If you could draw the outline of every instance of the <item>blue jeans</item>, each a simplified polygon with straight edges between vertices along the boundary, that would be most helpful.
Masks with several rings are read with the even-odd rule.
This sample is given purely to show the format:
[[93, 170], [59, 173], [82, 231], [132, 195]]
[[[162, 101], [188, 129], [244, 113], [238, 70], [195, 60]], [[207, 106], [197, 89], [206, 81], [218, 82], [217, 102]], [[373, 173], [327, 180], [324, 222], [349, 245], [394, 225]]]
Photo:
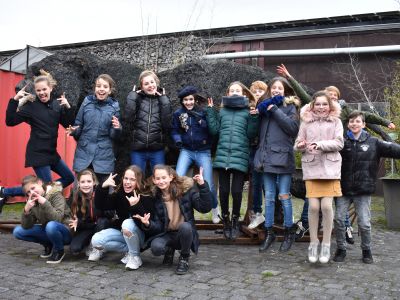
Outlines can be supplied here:
[[265, 203], [265, 212], [266, 216], [265, 225], [266, 228], [272, 227], [274, 223], [275, 202], [275, 198], [277, 187], [279, 194], [279, 198], [283, 195], [289, 195], [288, 199], [281, 199], [282, 206], [284, 215], [284, 226], [288, 228], [293, 225], [293, 217], [292, 204], [290, 192], [291, 178], [292, 174], [283, 174], [267, 173], [263, 173], [263, 179], [265, 190]]
[[309, 202], [308, 198], [305, 198], [304, 200], [303, 209], [301, 215], [301, 220], [303, 224], [304, 227], [304, 223], [307, 224], [308, 224], [308, 212]]
[[101, 231], [93, 235], [91, 242], [92, 246], [97, 248], [101, 248], [106, 251], [123, 252], [128, 252], [134, 256], [139, 256], [141, 247], [144, 245], [144, 240], [145, 236], [141, 229], [136, 225], [133, 219], [127, 219], [123, 221], [121, 228], [127, 230], [133, 234], [129, 237], [125, 236], [121, 231], [113, 228], [109, 228]]
[[[47, 183], [52, 182], [51, 171], [53, 171], [61, 177], [55, 180], [56, 181], [61, 182], [64, 188], [68, 186], [74, 182], [75, 178], [73, 173], [68, 167], [63, 160], [60, 159], [57, 164], [38, 167], [33, 167], [34, 170], [38, 178], [40, 178], [43, 182]], [[16, 187], [6, 188], [4, 190], [4, 195], [12, 197], [15, 196], [24, 196], [24, 194], [21, 186]]]
[[56, 221], [49, 221], [44, 228], [42, 225], [36, 224], [31, 228], [27, 229], [22, 228], [22, 226], [18, 225], [13, 232], [14, 237], [21, 240], [42, 244], [44, 246], [49, 246], [50, 244], [53, 246], [53, 250], [60, 251], [64, 249], [64, 245], [70, 244], [72, 237], [70, 231], [67, 226], [63, 224]]
[[164, 150], [157, 150], [155, 151], [132, 151], [130, 154], [131, 160], [131, 164], [140, 167], [140, 168], [145, 175], [146, 171], [146, 167], [147, 161], [149, 161], [151, 170], [152, 173], [155, 165], [160, 164], [165, 164], [165, 157]]
[[338, 197], [336, 200], [336, 206], [335, 225], [337, 245], [338, 249], [346, 250], [345, 223], [345, 219], [348, 214], [348, 210], [351, 203], [354, 203], [355, 210], [357, 215], [358, 229], [360, 233], [361, 237], [361, 246], [362, 250], [370, 250], [371, 244], [371, 215], [370, 210], [371, 196], [367, 195], [357, 196], [347, 197], [349, 196]]
[[211, 192], [212, 196], [212, 208], [216, 208], [218, 206], [217, 195], [215, 187], [213, 181], [213, 172], [211, 156], [211, 150], [195, 151], [188, 150], [186, 149], [182, 149], [179, 155], [177, 163], [176, 170], [178, 176], [185, 176], [190, 166], [195, 163], [199, 167], [203, 167], [203, 175], [204, 179], [208, 182]]

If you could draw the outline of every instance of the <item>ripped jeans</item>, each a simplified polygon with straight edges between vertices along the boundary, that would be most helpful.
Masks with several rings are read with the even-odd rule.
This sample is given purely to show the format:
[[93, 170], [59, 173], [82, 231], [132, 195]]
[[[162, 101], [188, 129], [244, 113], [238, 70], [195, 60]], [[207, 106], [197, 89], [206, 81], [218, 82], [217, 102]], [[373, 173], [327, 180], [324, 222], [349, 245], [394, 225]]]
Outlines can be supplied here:
[[[91, 242], [93, 247], [97, 248], [101, 248], [105, 251], [124, 252], [128, 252], [134, 256], [140, 256], [140, 250], [144, 243], [145, 236], [142, 230], [135, 224], [134, 220], [130, 218], [123, 221], [121, 231], [114, 228], [110, 228], [100, 231], [93, 235]], [[125, 229], [133, 234], [129, 237], [124, 235], [122, 232]]]

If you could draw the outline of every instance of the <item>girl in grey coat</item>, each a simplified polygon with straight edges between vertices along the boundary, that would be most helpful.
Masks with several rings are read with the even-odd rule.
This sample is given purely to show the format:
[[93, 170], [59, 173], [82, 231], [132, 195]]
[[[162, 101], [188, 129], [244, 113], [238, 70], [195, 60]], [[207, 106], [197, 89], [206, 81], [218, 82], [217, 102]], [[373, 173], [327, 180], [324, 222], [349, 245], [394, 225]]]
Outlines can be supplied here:
[[297, 108], [300, 103], [297, 97], [293, 97], [293, 91], [286, 79], [279, 77], [275, 77], [268, 85], [267, 96], [271, 98], [262, 101], [257, 107], [261, 117], [261, 122], [259, 138], [259, 143], [254, 160], [254, 166], [256, 170], [262, 173], [265, 190], [266, 207], [265, 211], [266, 215], [265, 221], [266, 237], [263, 243], [259, 249], [262, 252], [267, 250], [275, 239], [275, 235], [272, 228], [274, 222], [275, 198], [277, 193], [283, 207], [285, 232], [284, 240], [281, 245], [280, 250], [284, 252], [289, 250], [294, 240], [293, 216], [290, 190], [291, 178], [292, 174], [295, 170], [295, 163], [293, 149], [293, 145], [299, 129], [299, 118]]

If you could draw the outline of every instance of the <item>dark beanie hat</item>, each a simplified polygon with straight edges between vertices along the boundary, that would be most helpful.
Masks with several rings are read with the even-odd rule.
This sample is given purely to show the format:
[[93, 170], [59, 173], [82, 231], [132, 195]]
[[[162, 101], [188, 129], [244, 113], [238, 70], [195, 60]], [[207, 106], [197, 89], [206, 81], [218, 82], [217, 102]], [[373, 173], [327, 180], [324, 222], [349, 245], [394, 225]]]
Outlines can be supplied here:
[[197, 95], [198, 91], [194, 86], [187, 86], [183, 88], [178, 92], [178, 99], [179, 97], [181, 104], [183, 99], [183, 98], [190, 95]]

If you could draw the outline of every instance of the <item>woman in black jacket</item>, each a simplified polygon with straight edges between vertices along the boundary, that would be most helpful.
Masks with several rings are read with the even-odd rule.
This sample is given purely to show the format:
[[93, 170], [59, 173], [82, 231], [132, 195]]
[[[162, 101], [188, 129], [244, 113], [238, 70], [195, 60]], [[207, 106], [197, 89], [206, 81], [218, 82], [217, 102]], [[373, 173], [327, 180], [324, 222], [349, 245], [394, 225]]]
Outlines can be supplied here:
[[[163, 165], [158, 165], [154, 167], [153, 176], [153, 194], [155, 197], [155, 215], [149, 220], [141, 219], [145, 226], [145, 230], [157, 235], [151, 238], [151, 252], [157, 256], [165, 254], [163, 264], [172, 265], [175, 249], [180, 249], [181, 253], [176, 271], [178, 275], [185, 274], [189, 268], [188, 262], [191, 250], [196, 254], [199, 246], [199, 237], [195, 226], [194, 209], [202, 213], [208, 213], [211, 209], [211, 193], [207, 182], [204, 181], [202, 168], [200, 166], [200, 173], [191, 178], [178, 176], [175, 171], [171, 167]], [[197, 183], [195, 187], [194, 181]]]
[[171, 125], [172, 113], [171, 103], [164, 90], [158, 87], [160, 83], [156, 73], [146, 70], [139, 75], [140, 90], [130, 92], [127, 98], [127, 102], [125, 110], [125, 123], [128, 124], [133, 136], [131, 147], [131, 164], [139, 166], [145, 173], [146, 167], [146, 163], [149, 161], [151, 169], [157, 164], [164, 164], [165, 158], [164, 150]]
[[[71, 184], [74, 180], [74, 175], [57, 152], [57, 140], [59, 123], [65, 128], [74, 123], [74, 114], [64, 94], [60, 98], [56, 99], [52, 97], [51, 93], [56, 83], [49, 73], [42, 71], [43, 75], [38, 76], [34, 80], [34, 87], [37, 98], [25, 91], [26, 86], [23, 88], [9, 101], [6, 113], [6, 126], [15, 126], [24, 122], [30, 125], [31, 129], [30, 136], [26, 150], [26, 154], [25, 167], [32, 167], [37, 175], [44, 183], [52, 183], [51, 170], [61, 176], [55, 180], [61, 183], [64, 188]], [[24, 195], [21, 187], [15, 188], [0, 188], [0, 197], [15, 196]]]
[[97, 261], [108, 251], [125, 252], [126, 254], [121, 261], [126, 265], [126, 270], [133, 270], [137, 269], [142, 265], [142, 261], [140, 257], [140, 252], [144, 247], [146, 241], [151, 235], [151, 231], [144, 231], [142, 222], [132, 218], [139, 217], [149, 220], [148, 219], [154, 210], [153, 198], [146, 191], [146, 187], [143, 180], [143, 175], [141, 170], [137, 166], [131, 165], [125, 170], [121, 184], [116, 189], [114, 193], [109, 194], [109, 187], [116, 187], [114, 179], [116, 175], [111, 174], [101, 187], [97, 188], [95, 198], [95, 206], [101, 210], [116, 210], [116, 215], [112, 222], [111, 227], [96, 233], [92, 238], [91, 242], [93, 249], [88, 258], [89, 261]]

